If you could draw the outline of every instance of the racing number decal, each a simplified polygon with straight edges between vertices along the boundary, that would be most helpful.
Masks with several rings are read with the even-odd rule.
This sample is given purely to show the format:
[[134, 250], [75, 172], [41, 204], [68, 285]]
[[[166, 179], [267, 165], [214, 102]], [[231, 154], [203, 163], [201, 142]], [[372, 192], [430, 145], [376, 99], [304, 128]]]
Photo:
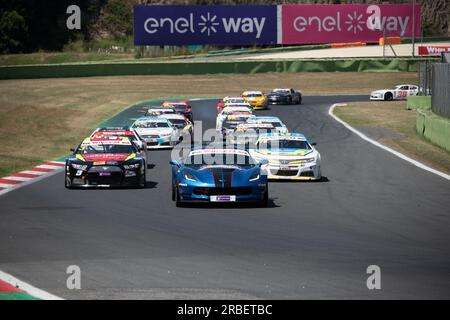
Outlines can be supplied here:
[[397, 93], [397, 98], [406, 98], [408, 94], [407, 95], [407, 90], [399, 90]]

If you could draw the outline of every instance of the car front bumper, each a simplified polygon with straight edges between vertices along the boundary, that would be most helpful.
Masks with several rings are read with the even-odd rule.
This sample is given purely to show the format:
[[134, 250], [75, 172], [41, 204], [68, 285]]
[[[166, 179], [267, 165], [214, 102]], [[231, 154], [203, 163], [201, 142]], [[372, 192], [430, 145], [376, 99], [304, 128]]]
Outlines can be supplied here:
[[294, 165], [285, 166], [277, 165], [270, 164], [267, 169], [268, 179], [271, 180], [305, 180], [309, 181], [314, 180], [321, 180], [321, 173], [320, 166], [315, 163], [299, 165], [292, 166]]
[[218, 201], [217, 203], [221, 203], [223, 202], [228, 203], [252, 202], [265, 200], [264, 199], [267, 188], [267, 184], [240, 187], [220, 188], [213, 186], [205, 186], [201, 187], [179, 184], [178, 188], [181, 201], [192, 202], [206, 202], [215, 203], [217, 202], [212, 201], [212, 197], [217, 196], [221, 196], [225, 197], [230, 196], [234, 197], [235, 201]]

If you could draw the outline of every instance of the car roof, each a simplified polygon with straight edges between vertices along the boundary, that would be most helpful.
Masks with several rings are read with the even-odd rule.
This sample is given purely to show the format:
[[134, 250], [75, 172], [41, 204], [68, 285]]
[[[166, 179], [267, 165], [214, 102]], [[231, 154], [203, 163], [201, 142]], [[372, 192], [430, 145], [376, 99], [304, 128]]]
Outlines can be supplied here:
[[160, 118], [173, 119], [179, 119], [186, 120], [186, 117], [184, 115], [180, 114], [163, 114], [159, 116]]
[[279, 117], [273, 116], [254, 116], [254, 117], [247, 119], [250, 121], [256, 121], [254, 122], [261, 120], [277, 120], [281, 122], [281, 119]]
[[276, 89], [271, 90], [275, 92], [276, 91], [289, 91], [292, 89], [288, 88], [274, 88]]
[[160, 117], [140, 117], [142, 118], [138, 118], [135, 122], [141, 121], [142, 123], [142, 121], [153, 122], [168, 122], [168, 119]]
[[250, 90], [249, 91], [245, 91], [241, 94], [243, 95], [256, 94], [263, 94], [262, 91]]

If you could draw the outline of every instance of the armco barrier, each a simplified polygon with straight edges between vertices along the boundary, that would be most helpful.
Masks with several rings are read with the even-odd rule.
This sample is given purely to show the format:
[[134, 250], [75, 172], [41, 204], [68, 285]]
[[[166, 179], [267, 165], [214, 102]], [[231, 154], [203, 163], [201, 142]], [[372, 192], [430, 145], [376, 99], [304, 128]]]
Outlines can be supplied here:
[[408, 110], [417, 109], [431, 109], [431, 96], [410, 96], [408, 97], [407, 98], [407, 108]]
[[418, 133], [422, 135], [428, 140], [433, 143], [443, 148], [448, 151], [450, 151], [450, 119], [444, 118], [439, 116], [435, 114], [429, 110], [421, 109], [417, 110], [416, 124], [416, 128]]
[[309, 59], [307, 60], [287, 60], [243, 61], [203, 62], [124, 62], [112, 62], [73, 64], [8, 66], [0, 67], [0, 79], [22, 79], [45, 78], [72, 77], [103, 76], [136, 75], [167, 75], [200, 74], [241, 73], [247, 74], [271, 72], [394, 72], [418, 72], [419, 62], [425, 60], [421, 59], [345, 59], [329, 60]]

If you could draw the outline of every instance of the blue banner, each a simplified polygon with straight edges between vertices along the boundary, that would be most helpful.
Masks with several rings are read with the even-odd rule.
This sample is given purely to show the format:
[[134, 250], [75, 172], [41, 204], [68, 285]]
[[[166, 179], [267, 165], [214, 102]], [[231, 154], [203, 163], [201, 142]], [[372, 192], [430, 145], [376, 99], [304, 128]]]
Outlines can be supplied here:
[[193, 45], [197, 44], [230, 45], [277, 44], [277, 7], [268, 5], [241, 5], [237, 6], [134, 6], [134, 45]]

